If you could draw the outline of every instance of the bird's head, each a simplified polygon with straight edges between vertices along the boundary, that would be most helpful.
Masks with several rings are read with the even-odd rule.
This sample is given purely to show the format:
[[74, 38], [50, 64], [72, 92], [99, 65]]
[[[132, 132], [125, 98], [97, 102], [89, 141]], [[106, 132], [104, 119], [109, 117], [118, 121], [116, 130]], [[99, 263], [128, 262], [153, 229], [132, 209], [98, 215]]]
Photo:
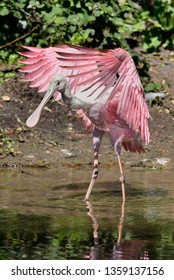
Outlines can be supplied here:
[[46, 104], [53, 95], [57, 93], [56, 97], [55, 95], [55, 100], [57, 101], [61, 99], [65, 94], [68, 88], [69, 91], [69, 85], [67, 81], [64, 77], [57, 75], [55, 75], [51, 78], [50, 83], [48, 89], [45, 94], [42, 100], [36, 109], [29, 118], [28, 118], [26, 123], [28, 127], [32, 127], [36, 125], [40, 118], [41, 113]]
[[61, 93], [64, 93], [65, 90], [68, 85], [67, 81], [64, 77], [57, 75], [55, 75], [51, 78], [50, 83], [48, 90], [52, 93], [52, 95], [57, 91]]

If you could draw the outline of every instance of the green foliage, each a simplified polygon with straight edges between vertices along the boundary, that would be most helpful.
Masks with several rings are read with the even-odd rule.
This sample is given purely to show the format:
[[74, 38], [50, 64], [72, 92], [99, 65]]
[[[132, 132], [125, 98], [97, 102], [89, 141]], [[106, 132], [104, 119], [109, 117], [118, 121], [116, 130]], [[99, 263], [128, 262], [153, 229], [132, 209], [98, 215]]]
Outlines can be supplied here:
[[161, 46], [166, 47], [173, 46], [174, 44], [174, 1], [172, 0], [154, 0], [154, 2], [150, 9], [148, 6], [147, 9], [149, 8], [146, 20], [146, 28], [147, 29], [143, 30], [144, 36], [143, 34], [144, 40], [143, 47], [145, 51], [151, 51], [156, 50]]
[[1, 53], [2, 59], [7, 58], [6, 53], [14, 53], [14, 49], [19, 49], [20, 44], [27, 45], [44, 46], [55, 45], [64, 42], [92, 47], [109, 48], [120, 46], [128, 50], [138, 44], [143, 46], [145, 51], [156, 50], [162, 45], [166, 47], [174, 45], [174, 9], [173, 0], [154, 0], [153, 6], [149, 4], [153, 1], [149, 1], [113, 0], [100, 0], [102, 1], [86, 0], [82, 1], [78, 0], [52, 0], [48, 1], [36, 0], [5, 0], [0, 3], [1, 33]]
[[14, 149], [13, 145], [15, 143], [11, 140], [13, 139], [11, 139], [4, 134], [5, 133], [0, 132], [0, 157], [3, 157], [10, 154], [13, 155], [14, 155]]
[[159, 91], [163, 89], [163, 85], [160, 83], [155, 83], [149, 82], [144, 89], [145, 89], [146, 92], [152, 92]]
[[11, 71], [10, 71], [6, 73], [5, 73], [2, 71], [0, 71], [0, 83], [2, 83], [8, 79], [15, 76], [15, 73]]

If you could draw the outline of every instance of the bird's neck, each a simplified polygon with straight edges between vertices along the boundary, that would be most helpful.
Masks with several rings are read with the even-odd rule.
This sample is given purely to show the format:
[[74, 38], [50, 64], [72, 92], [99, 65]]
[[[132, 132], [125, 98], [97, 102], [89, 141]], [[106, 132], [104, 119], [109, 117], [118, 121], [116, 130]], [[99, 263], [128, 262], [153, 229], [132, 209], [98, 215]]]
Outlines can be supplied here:
[[72, 102], [73, 96], [70, 89], [68, 82], [67, 82], [65, 87], [64, 89], [60, 91], [62, 95], [62, 98], [64, 102], [67, 106], [72, 106]]
[[63, 101], [65, 104], [73, 109], [87, 109], [88, 105], [87, 107], [88, 103], [87, 105], [84, 101], [81, 100], [77, 97], [72, 95], [70, 87], [68, 82], [67, 82], [65, 87], [64, 89], [59, 92], [61, 92]]

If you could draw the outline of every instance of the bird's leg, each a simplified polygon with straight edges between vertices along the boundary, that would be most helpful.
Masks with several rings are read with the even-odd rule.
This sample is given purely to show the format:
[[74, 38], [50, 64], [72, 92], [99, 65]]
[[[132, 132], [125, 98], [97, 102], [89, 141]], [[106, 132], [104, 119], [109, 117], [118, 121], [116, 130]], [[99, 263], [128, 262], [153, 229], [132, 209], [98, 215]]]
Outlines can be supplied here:
[[120, 179], [122, 190], [122, 198], [124, 204], [125, 201], [125, 180], [123, 170], [121, 159], [120, 154], [121, 153], [116, 151], [117, 158], [119, 166], [120, 172]]
[[110, 131], [110, 139], [112, 144], [114, 148], [115, 153], [117, 157], [119, 166], [120, 174], [120, 179], [122, 190], [122, 196], [123, 204], [125, 201], [125, 181], [124, 177], [122, 164], [120, 156], [122, 144], [123, 139], [123, 135], [122, 134], [118, 135], [116, 130], [115, 127], [113, 127], [115, 128]]
[[122, 231], [124, 219], [125, 207], [124, 209], [125, 205], [125, 200], [122, 201], [121, 213], [120, 220], [118, 228], [118, 235], [117, 244], [120, 245], [122, 236]]
[[93, 144], [94, 152], [94, 156], [93, 171], [90, 183], [85, 197], [85, 200], [89, 200], [90, 195], [93, 188], [93, 187], [98, 175], [98, 164], [99, 148], [101, 143], [103, 132], [99, 130], [96, 128], [94, 128], [93, 133]]

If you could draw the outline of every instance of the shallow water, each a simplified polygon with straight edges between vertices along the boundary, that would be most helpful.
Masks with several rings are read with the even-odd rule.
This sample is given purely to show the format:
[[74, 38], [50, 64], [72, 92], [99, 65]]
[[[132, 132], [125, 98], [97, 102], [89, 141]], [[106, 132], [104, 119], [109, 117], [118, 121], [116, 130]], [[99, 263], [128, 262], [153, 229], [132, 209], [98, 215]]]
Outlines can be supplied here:
[[83, 201], [91, 175], [91, 167], [64, 168], [51, 169], [43, 168], [38, 169], [34, 168], [15, 169], [11, 168], [0, 168], [0, 259], [174, 259], [174, 173], [170, 171], [125, 170], [126, 180], [126, 204], [122, 205], [121, 189], [119, 181], [119, 175], [114, 166], [101, 168], [98, 180], [91, 196], [91, 202], [87, 203]]

